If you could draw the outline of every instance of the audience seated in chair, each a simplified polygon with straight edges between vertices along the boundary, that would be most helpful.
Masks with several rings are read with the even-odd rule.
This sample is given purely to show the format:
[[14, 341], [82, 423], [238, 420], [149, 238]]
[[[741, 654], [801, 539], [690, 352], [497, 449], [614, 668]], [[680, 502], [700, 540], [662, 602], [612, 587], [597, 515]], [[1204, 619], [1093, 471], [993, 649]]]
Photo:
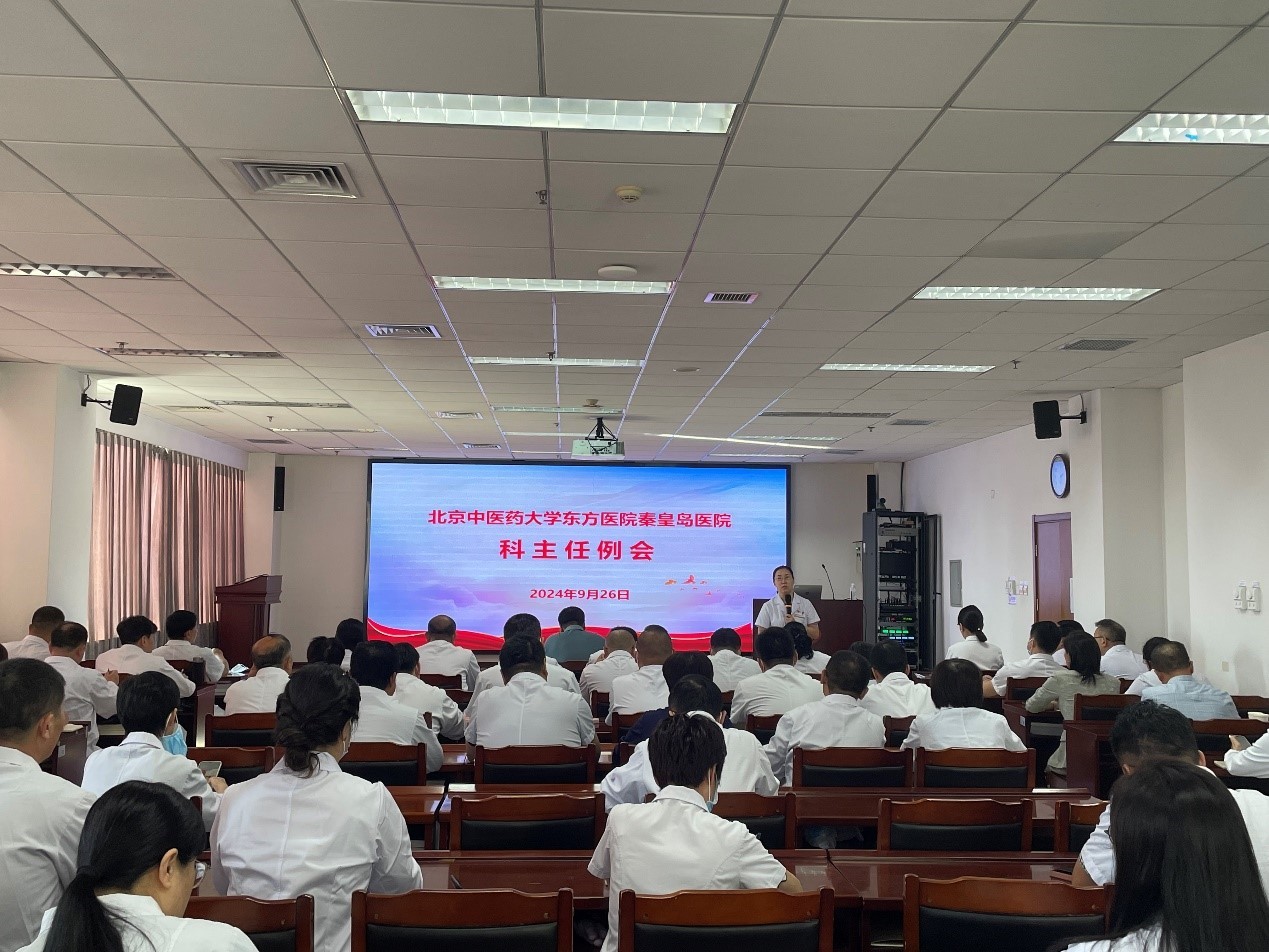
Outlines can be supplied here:
[[605, 640], [602, 636], [586, 630], [585, 625], [586, 621], [584, 610], [577, 605], [570, 605], [561, 610], [558, 616], [559, 632], [547, 639], [544, 646], [547, 656], [559, 662], [586, 661], [594, 652], [605, 649]]
[[731, 712], [732, 723], [745, 724], [750, 713], [765, 716], [784, 714], [798, 706], [818, 700], [822, 697], [822, 687], [795, 667], [798, 658], [792, 636], [781, 626], [766, 628], [755, 640], [755, 647], [762, 673], [742, 680], [735, 689]]
[[870, 685], [861, 703], [864, 708], [879, 716], [900, 718], [932, 713], [935, 709], [928, 685], [915, 683], [911, 679], [907, 652], [903, 645], [889, 640], [884, 640], [870, 646], [866, 655], [871, 664], [875, 684]]
[[[1153, 666], [1153, 652], [1156, 647], [1167, 643], [1170, 639], [1160, 636], [1147, 639], [1142, 648], [1141, 657], [1148, 670], [1134, 679], [1124, 693], [1131, 695], [1140, 696], [1144, 688], [1157, 686], [1163, 683]], [[1196, 681], [1205, 684], [1210, 684], [1210, 680], [1196, 671], [1193, 676]]]
[[1240, 714], [1231, 696], [1225, 691], [1200, 681], [1195, 677], [1193, 664], [1183, 643], [1168, 641], [1154, 649], [1152, 656], [1154, 670], [1161, 682], [1160, 686], [1145, 687], [1141, 693], [1142, 699], [1155, 701], [1175, 708], [1192, 720], [1237, 719]]
[[397, 655], [397, 671], [394, 698], [409, 707], [431, 715], [431, 725], [435, 733], [457, 740], [462, 738], [464, 730], [464, 714], [444, 689], [428, 683], [421, 679], [421, 665], [419, 651], [408, 642], [401, 641], [393, 645]]
[[669, 692], [669, 686], [663, 674], [663, 664], [675, 652], [667, 630], [659, 625], [649, 625], [639, 635], [636, 644], [636, 660], [639, 666], [638, 671], [615, 678], [610, 693], [609, 723], [613, 714], [626, 714], [652, 711], [666, 706]]
[[473, 652], [455, 644], [457, 629], [454, 619], [447, 615], [438, 615], [430, 618], [426, 631], [427, 642], [419, 649], [420, 674], [459, 676], [463, 681], [458, 687], [464, 690], [473, 691], [480, 674], [480, 666]]
[[1126, 644], [1127, 634], [1123, 625], [1111, 619], [1107, 618], [1097, 621], [1093, 635], [1103, 656], [1101, 667], [1102, 672], [1116, 678], [1132, 681], [1146, 672], [1147, 667], [1141, 657], [1132, 652]]
[[1028, 657], [1022, 661], [1006, 663], [999, 668], [994, 675], [983, 677], [983, 694], [985, 698], [1004, 697], [1008, 680], [1039, 677], [1047, 678], [1057, 674], [1063, 670], [1063, 666], [1053, 659], [1054, 653], [1062, 643], [1062, 631], [1053, 621], [1037, 621], [1031, 626], [1027, 645]]
[[738, 633], [732, 628], [719, 628], [711, 635], [709, 656], [713, 667], [713, 679], [722, 692], [733, 692], [741, 680], [762, 673], [758, 661], [741, 655], [742, 641]]
[[[503, 627], [503, 643], [519, 636], [532, 637], [542, 642], [543, 638], [541, 624], [536, 616], [526, 613], [518, 613], [508, 618]], [[547, 670], [547, 681], [550, 686], [569, 691], [576, 694], [580, 693], [577, 677], [553, 658], [546, 658]], [[505, 684], [498, 664], [481, 670], [475, 686], [471, 693], [470, 703], [474, 703], [484, 690], [494, 687], [501, 687]]]
[[28, 658], [38, 660], [45, 660], [50, 652], [51, 633], [66, 620], [62, 610], [54, 606], [41, 606], [32, 615], [27, 635], [22, 639], [0, 645], [5, 654], [0, 659], [13, 658]]
[[787, 622], [784, 626], [794, 640], [794, 646], [798, 656], [798, 661], [794, 666], [805, 674], [817, 676], [823, 671], [829, 660], [830, 656], [826, 653], [816, 650], [806, 628], [801, 622]]
[[104, 673], [82, 666], [88, 643], [88, 633], [84, 626], [74, 622], [63, 622], [53, 630], [49, 645], [49, 656], [43, 659], [61, 675], [65, 683], [65, 710], [69, 720], [87, 722], [86, 730], [89, 753], [95, 750], [99, 738], [98, 717], [108, 718], [115, 715], [119, 678], [118, 672], [110, 671]]
[[344, 648], [345, 653], [340, 663], [345, 671], [350, 670], [351, 656], [357, 646], [367, 641], [367, 634], [365, 622], [358, 618], [347, 618], [340, 621], [336, 628], [334, 639]]
[[930, 684], [931, 696], [938, 710], [915, 717], [902, 745], [904, 749], [925, 747], [931, 749], [997, 747], [1015, 751], [1025, 751], [1026, 747], [1013, 731], [1003, 716], [981, 708], [982, 698], [981, 673], [974, 663], [964, 659], [954, 658], [942, 661], [935, 667]]
[[245, 713], [274, 713], [277, 699], [285, 688], [292, 670], [291, 646], [288, 639], [280, 635], [269, 635], [256, 641], [251, 648], [251, 667], [248, 677], [229, 686], [224, 697], [226, 715]]
[[[1101, 672], [1102, 656], [1093, 637], [1080, 633], [1073, 633], [1065, 639], [1067, 668], [1049, 677], [1041, 687], [1024, 702], [1026, 710], [1033, 713], [1054, 709], [1059, 710], [1066, 721], [1075, 718], [1075, 696], [1119, 695], [1119, 680]], [[1048, 771], [1064, 777], [1066, 768], [1066, 740], [1064, 732], [1056, 750], [1049, 758]]]
[[970, 661], [982, 672], [994, 672], [1004, 665], [1003, 654], [999, 647], [989, 642], [984, 632], [984, 617], [980, 609], [974, 605], [967, 605], [960, 610], [957, 617], [957, 626], [961, 639], [948, 647], [946, 659], [962, 659]]
[[589, 663], [583, 670], [578, 681], [581, 696], [590, 702], [594, 691], [599, 691], [610, 695], [615, 678], [638, 671], [638, 664], [634, 657], [635, 645], [635, 632], [630, 628], [619, 626], [611, 629], [605, 641], [601, 660]]
[[164, 659], [153, 654], [157, 627], [147, 616], [138, 615], [125, 618], [116, 625], [116, 633], [120, 641], [120, 646], [97, 655], [94, 663], [99, 672], [116, 671], [122, 674], [136, 675], [146, 671], [157, 671], [171, 679], [178, 688], [180, 697], [190, 697], [196, 689], [195, 684], [174, 668]]
[[169, 661], [203, 661], [207, 683], [214, 684], [220, 681], [228, 666], [220, 650], [198, 645], [198, 618], [194, 613], [186, 610], [177, 610], [167, 617], [164, 627], [169, 642], [153, 650], [155, 655]]
[[423, 745], [427, 748], [427, 772], [438, 771], [443, 761], [443, 751], [424, 714], [395, 698], [397, 666], [397, 654], [393, 646], [385, 641], [366, 641], [358, 645], [353, 652], [350, 673], [360, 687], [360, 713], [353, 731], [352, 742], [379, 742], [410, 746]]
[[343, 664], [346, 652], [344, 646], [336, 638], [320, 636], [311, 640], [306, 650], [306, 663], [326, 663], [340, 666], [343, 670], [347, 670], [347, 666]]
[[[662, 674], [670, 693], [684, 676], [695, 675], [711, 680], [714, 673], [712, 657], [700, 651], [674, 652], [666, 661], [662, 667]], [[669, 715], [668, 700], [666, 706], [646, 712], [633, 723], [622, 735], [620, 739], [624, 742], [634, 745], [645, 742], [658, 725]], [[612, 722], [617, 726], [616, 717]]]

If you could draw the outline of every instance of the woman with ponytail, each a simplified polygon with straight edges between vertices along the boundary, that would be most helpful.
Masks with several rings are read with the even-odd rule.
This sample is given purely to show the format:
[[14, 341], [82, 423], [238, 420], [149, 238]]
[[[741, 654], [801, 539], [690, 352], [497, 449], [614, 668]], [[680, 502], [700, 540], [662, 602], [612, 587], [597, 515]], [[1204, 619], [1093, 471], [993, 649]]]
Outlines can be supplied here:
[[181, 917], [202, 872], [194, 857], [202, 849], [205, 835], [202, 819], [194, 805], [167, 785], [130, 780], [110, 789], [89, 809], [80, 841], [77, 871], [56, 908], [45, 913], [39, 936], [21, 952], [254, 952], [254, 946], [242, 931], [223, 923]]
[[958, 631], [962, 640], [950, 646], [945, 657], [949, 659], [964, 659], [973, 663], [982, 671], [995, 671], [1004, 665], [1004, 658], [1001, 649], [987, 641], [983, 630], [984, 618], [980, 609], [974, 605], [968, 605], [961, 609], [957, 618]]
[[382, 894], [398, 894], [422, 888], [422, 875], [413, 857], [405, 819], [384, 786], [341, 772], [338, 762], [347, 752], [360, 707], [360, 688], [350, 675], [333, 664], [309, 663], [294, 674], [278, 699], [274, 744], [286, 752], [271, 772], [230, 787], [222, 801], [212, 833], [212, 874], [217, 890], [224, 895], [243, 895], [265, 900], [290, 899], [303, 894], [313, 895], [316, 905], [315, 946], [323, 952], [347, 952], [351, 947], [351, 896], [357, 889]]

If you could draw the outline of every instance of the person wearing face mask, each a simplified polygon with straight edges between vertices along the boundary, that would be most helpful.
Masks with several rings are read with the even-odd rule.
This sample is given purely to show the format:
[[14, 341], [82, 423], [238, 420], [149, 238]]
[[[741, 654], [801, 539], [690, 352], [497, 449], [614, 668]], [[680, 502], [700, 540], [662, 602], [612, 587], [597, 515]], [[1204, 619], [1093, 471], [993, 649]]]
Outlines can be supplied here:
[[204, 777], [197, 764], [187, 758], [184, 734], [177, 721], [179, 693], [174, 683], [160, 672], [151, 671], [133, 676], [125, 681], [118, 691], [116, 706], [126, 736], [118, 746], [101, 749], [89, 757], [86, 763], [82, 785], [85, 790], [100, 795], [125, 781], [138, 780], [167, 784], [184, 797], [201, 797], [205, 827], [210, 828], [227, 785], [223, 779]]
[[148, 952], [178, 948], [185, 952], [254, 952], [254, 945], [238, 928], [224, 923], [181, 917], [204, 869], [197, 859], [205, 838], [202, 820], [192, 803], [164, 784], [128, 781], [107, 791], [89, 810], [79, 845], [77, 871], [55, 908], [44, 913], [40, 932], [33, 942], [18, 952]]
[[351, 676], [333, 664], [309, 663], [293, 675], [278, 700], [274, 744], [286, 751], [283, 759], [268, 773], [229, 788], [211, 833], [211, 874], [217, 892], [266, 900], [290, 899], [303, 894], [313, 895], [316, 904], [315, 947], [323, 952], [348, 952], [351, 948], [351, 899], [357, 889], [379, 894], [399, 894], [422, 888], [422, 873], [413, 858], [405, 819], [385, 786], [341, 772], [338, 761], [347, 753], [361, 704], [361, 689]]
[[651, 803], [616, 805], [609, 814], [606, 828], [588, 867], [592, 875], [607, 882], [609, 898], [608, 929], [602, 952], [615, 952], [617, 947], [619, 898], [623, 891], [659, 895], [685, 890], [774, 889], [799, 894], [802, 885], [743, 824], [712, 815], [728, 749], [722, 727], [712, 717], [687, 715], [668, 718], [657, 727], [648, 742], [648, 755], [659, 792]]

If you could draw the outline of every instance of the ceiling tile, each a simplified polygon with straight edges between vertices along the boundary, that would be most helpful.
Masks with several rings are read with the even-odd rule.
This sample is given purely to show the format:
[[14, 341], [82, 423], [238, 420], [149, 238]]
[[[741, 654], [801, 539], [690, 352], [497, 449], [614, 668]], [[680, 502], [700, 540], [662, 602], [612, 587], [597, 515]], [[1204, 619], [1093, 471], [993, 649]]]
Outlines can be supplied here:
[[820, 106], [791, 106], [754, 104], [747, 107], [728, 156], [728, 162], [734, 165], [837, 169], [841, 168], [868, 169], [891, 168], [913, 144], [938, 113], [932, 109], [887, 109]]
[[262, 240], [162, 237], [139, 237], [135, 241], [159, 262], [179, 273], [186, 269], [202, 268], [225, 271], [292, 271], [292, 267], [269, 242]]
[[400, 225], [389, 206], [333, 202], [291, 202], [262, 200], [241, 202], [241, 206], [271, 239], [326, 240], [345, 242], [399, 243], [406, 240]]
[[163, 147], [138, 147], [68, 143], [12, 142], [11, 147], [66, 191], [77, 193], [208, 198], [220, 197], [221, 192], [198, 165], [180, 149]]
[[548, 217], [544, 207], [526, 209], [448, 208], [444, 207], [405, 206], [399, 210], [410, 236], [418, 245], [452, 245], [498, 247], [547, 247], [549, 240]]
[[542, 163], [536, 160], [468, 159], [402, 156], [379, 156], [376, 163], [393, 200], [402, 205], [453, 206], [506, 208], [534, 208], [540, 203], [536, 193], [545, 186]]
[[1197, 259], [1224, 260], [1242, 255], [1269, 242], [1269, 223], [1260, 225], [1163, 224], [1154, 225], [1108, 254], [1110, 258], [1170, 259]]
[[884, 178], [885, 172], [825, 169], [744, 167], [729, 165], [723, 170], [710, 204], [711, 213], [752, 215], [847, 216], [854, 215]]
[[998, 219], [1010, 217], [1054, 181], [1054, 176], [1049, 174], [933, 172], [899, 171], [892, 176], [868, 205], [867, 212], [871, 217], [905, 218]]
[[[598, 270], [602, 267], [617, 264], [635, 267], [638, 272], [637, 280], [672, 281], [678, 277], [684, 257], [680, 252], [622, 252], [562, 250], [555, 253], [556, 276], [562, 278], [592, 279], [599, 277]], [[540, 275], [549, 272], [549, 265], [545, 265], [536, 273]], [[546, 251], [542, 250], [543, 260], [547, 260]], [[496, 267], [497, 258], [488, 267]], [[697, 280], [691, 277], [684, 280]]]
[[844, 218], [708, 214], [705, 218], [695, 245], [695, 250], [708, 252], [754, 254], [805, 253], [821, 254], [833, 243], [850, 219]]
[[1028, 18], [1033, 20], [1170, 24], [1232, 24], [1243, 25], [1254, 21], [1266, 12], [1263, 0], [1225, 0], [1211, 4], [1197, 4], [1187, 0], [1118, 0], [1109, 4], [1101, 0], [1038, 0], [1028, 13]]
[[1269, 76], [1263, 66], [1269, 58], [1269, 28], [1263, 27], [1249, 31], [1157, 103], [1159, 110], [1183, 112], [1263, 113], [1269, 94]]
[[683, 276], [684, 280], [695, 282], [725, 282], [742, 285], [753, 284], [790, 284], [801, 280], [815, 264], [819, 257], [815, 254], [721, 254], [696, 251], [692, 253]]
[[862, 217], [853, 222], [842, 238], [832, 249], [833, 254], [946, 256], [963, 254], [991, 232], [996, 223], [991, 221], [925, 219], [920, 221], [904, 218]]
[[11, 28], [0, 32], [0, 71], [13, 74], [82, 77], [107, 77], [112, 75], [108, 66], [58, 10], [45, 0], [7, 0], [4, 13]]
[[1105, 258], [1091, 263], [1051, 283], [1074, 287], [1116, 287], [1167, 288], [1174, 287], [1211, 269], [1214, 261], [1113, 259]]
[[626, 215], [617, 213], [571, 211], [560, 211], [553, 214], [556, 248], [586, 250], [600, 248], [615, 250], [686, 251], [698, 220], [697, 214], [661, 214], [655, 213]]
[[7, 140], [147, 145], [171, 145], [173, 139], [138, 99], [119, 80], [23, 76], [0, 76], [0, 129]]
[[111, 231], [110, 227], [70, 197], [58, 194], [38, 193], [0, 192], [0, 225], [4, 230], [0, 235], [0, 243], [4, 234], [11, 232], [46, 232], [107, 233]]
[[159, 263], [122, 236], [94, 234], [89, 235], [33, 233], [20, 234], [4, 233], [3, 244], [27, 261], [69, 264], [87, 264], [150, 267]]
[[1265, 159], [1264, 148], [1251, 145], [1222, 145], [1217, 148], [1186, 148], [1179, 145], [1111, 142], [1093, 154], [1075, 169], [1081, 173], [1195, 175], [1238, 175]]
[[962, 259], [938, 277], [938, 284], [948, 286], [1045, 286], [1058, 283], [1068, 283], [1061, 280], [1088, 262], [1082, 260], [1060, 259], [1049, 260], [974, 257]]
[[1172, 221], [1182, 223], [1241, 224], [1269, 224], [1269, 177], [1244, 177], [1228, 183], [1174, 216]]
[[1009, 20], [1015, 17], [1026, 5], [1026, 0], [945, 0], [933, 6], [921, 0], [850, 0], [846, 3], [836, 0], [790, 0], [786, 16], [841, 17], [888, 17], [898, 19], [968, 20], [977, 19]]
[[[704, 165], [632, 165], [612, 163], [551, 161], [550, 199], [552, 208], [561, 210], [602, 211], [624, 214], [638, 214], [650, 212], [677, 213], [698, 213], [702, 208], [715, 175], [715, 168]], [[620, 185], [637, 185], [645, 191], [637, 203], [625, 204], [614, 191]]]
[[258, 238], [260, 233], [233, 203], [224, 199], [189, 199], [134, 196], [82, 195], [81, 200], [119, 230], [131, 235], [147, 235], [169, 237]]
[[1083, 220], [1156, 222], [1183, 208], [1219, 186], [1224, 179], [1208, 176], [1096, 175], [1075, 173], [1064, 177], [1018, 214], [1020, 219], [1039, 220], [1072, 219]]
[[870, 286], [919, 287], [930, 282], [957, 259], [950, 257], [911, 257], [831, 254], [807, 277], [807, 284]]
[[1237, 261], [1224, 264], [1193, 278], [1182, 285], [1183, 289], [1200, 289], [1269, 290], [1269, 263], [1257, 261]]

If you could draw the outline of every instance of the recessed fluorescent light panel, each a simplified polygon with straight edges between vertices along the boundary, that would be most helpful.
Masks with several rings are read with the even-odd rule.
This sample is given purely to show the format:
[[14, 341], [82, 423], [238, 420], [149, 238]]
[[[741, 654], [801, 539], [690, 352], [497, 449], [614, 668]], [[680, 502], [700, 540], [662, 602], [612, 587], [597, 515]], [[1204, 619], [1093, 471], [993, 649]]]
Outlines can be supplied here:
[[175, 274], [163, 268], [155, 267], [139, 267], [91, 265], [43, 264], [37, 263], [0, 263], [0, 274], [20, 276], [37, 276], [67, 278], [100, 278], [166, 280], [179, 280]]
[[624, 414], [624, 409], [614, 408], [588, 407], [527, 406], [497, 405], [490, 408], [496, 413], [510, 413], [514, 412], [560, 414], [569, 413], [591, 414], [597, 416], [615, 416]]
[[804, 458], [802, 454], [785, 454], [758, 452], [752, 453], [712, 453], [708, 454], [709, 458], [744, 458], [748, 459], [755, 458], [801, 459]]
[[643, 366], [644, 361], [639, 359], [582, 358], [510, 357], [468, 357], [469, 364], [478, 364], [516, 366], [537, 366], [611, 368], [638, 368]]
[[142, 348], [115, 347], [96, 349], [106, 355], [122, 357], [187, 357], [225, 359], [261, 359], [268, 360], [283, 359], [283, 354], [275, 352], [238, 351], [170, 348]]
[[837, 436], [810, 436], [806, 435], [798, 436], [749, 435], [745, 436], [749, 439], [767, 441], [797, 441], [805, 443], [810, 443], [814, 442], [823, 443], [835, 443], [845, 438]]
[[485, 95], [427, 92], [347, 90], [346, 94], [359, 120], [369, 122], [388, 122], [521, 128], [720, 134], [728, 132], [736, 107], [735, 103], [702, 103], [638, 100], [570, 99], [543, 97]]
[[888, 372], [892, 373], [903, 372], [955, 373], [984, 373], [995, 368], [991, 365], [962, 365], [916, 364], [866, 363], [830, 363], [822, 366], [820, 370], [856, 372]]
[[617, 281], [531, 278], [515, 278], [456, 276], [439, 276], [434, 278], [435, 286], [441, 290], [460, 290], [564, 293], [647, 294], [667, 294], [673, 289], [673, 282]]
[[511, 437], [536, 437], [547, 438], [578, 439], [584, 438], [585, 434], [581, 433], [571, 434], [558, 431], [504, 431], [504, 436]]
[[1156, 293], [1161, 289], [1128, 288], [1033, 287], [931, 286], [923, 289], [914, 295], [915, 300], [988, 300], [1011, 301], [1140, 301]]
[[280, 433], [318, 433], [331, 434], [354, 433], [374, 433], [381, 431], [377, 428], [328, 428], [324, 427], [306, 428], [274, 428], [270, 427], [271, 432]]
[[219, 407], [276, 408], [303, 409], [351, 409], [351, 404], [339, 402], [270, 401], [264, 400], [211, 400], [210, 403]]
[[1269, 145], [1269, 115], [1241, 114], [1203, 114], [1153, 113], [1147, 115], [1116, 137], [1115, 142], [1142, 143], [1248, 144], [1257, 145]]
[[801, 444], [793, 442], [782, 442], [730, 437], [714, 437], [680, 434], [670, 434], [662, 433], [644, 435], [668, 439], [678, 439], [702, 441], [717, 443], [739, 444], [801, 449], [822, 449], [818, 446]]

